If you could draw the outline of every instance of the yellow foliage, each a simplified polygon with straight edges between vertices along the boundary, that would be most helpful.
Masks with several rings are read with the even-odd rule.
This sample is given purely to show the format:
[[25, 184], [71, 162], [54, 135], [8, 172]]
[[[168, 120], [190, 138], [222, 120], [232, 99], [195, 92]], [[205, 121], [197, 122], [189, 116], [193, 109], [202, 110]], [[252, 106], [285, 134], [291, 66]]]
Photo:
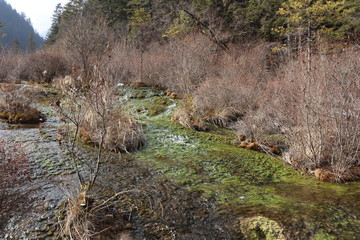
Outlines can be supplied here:
[[178, 19], [176, 20], [174, 24], [170, 26], [166, 33], [161, 36], [163, 37], [174, 38], [178, 37], [179, 38], [184, 37], [191, 31], [192, 27], [191, 28], [192, 23], [192, 19], [183, 11], [180, 11]]
[[134, 36], [139, 35], [142, 31], [143, 26], [144, 26], [150, 21], [151, 17], [150, 13], [149, 13], [144, 9], [146, 8], [139, 8], [134, 10], [132, 15], [130, 18], [130, 22], [131, 32], [133, 35]]
[[277, 12], [278, 15], [285, 17], [286, 27], [279, 27], [272, 29], [273, 32], [282, 35], [293, 33], [302, 34], [304, 30], [309, 28], [309, 27], [324, 37], [334, 37], [334, 28], [327, 28], [328, 23], [336, 24], [340, 19], [350, 14], [350, 12], [345, 10], [345, 0], [340, 1], [330, 0], [327, 1], [319, 0], [314, 1], [310, 0], [290, 0], [284, 3], [283, 3], [281, 8]]

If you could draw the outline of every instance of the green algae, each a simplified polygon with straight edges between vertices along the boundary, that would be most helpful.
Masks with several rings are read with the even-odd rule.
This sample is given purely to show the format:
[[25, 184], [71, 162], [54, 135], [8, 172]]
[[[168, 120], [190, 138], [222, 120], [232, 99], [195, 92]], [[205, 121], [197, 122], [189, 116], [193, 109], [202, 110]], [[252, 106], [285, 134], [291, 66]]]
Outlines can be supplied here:
[[[358, 239], [359, 235], [360, 217], [359, 212], [360, 206], [357, 199], [360, 198], [360, 183], [339, 184], [325, 183], [298, 171], [287, 165], [278, 157], [271, 157], [265, 154], [236, 147], [235, 135], [232, 131], [209, 124], [210, 132], [198, 132], [187, 129], [171, 121], [171, 114], [177, 101], [164, 96], [161, 92], [154, 92], [154, 89], [141, 89], [136, 91], [132, 90], [122, 96], [124, 105], [123, 109], [133, 115], [145, 125], [146, 144], [144, 148], [134, 154], [135, 159], [139, 160], [155, 171], [163, 178], [169, 179], [184, 189], [201, 193], [204, 198], [215, 200], [219, 208], [219, 213], [246, 217], [250, 222], [240, 221], [241, 232], [250, 239], [335, 239]], [[272, 141], [280, 141], [282, 136], [273, 136]]]

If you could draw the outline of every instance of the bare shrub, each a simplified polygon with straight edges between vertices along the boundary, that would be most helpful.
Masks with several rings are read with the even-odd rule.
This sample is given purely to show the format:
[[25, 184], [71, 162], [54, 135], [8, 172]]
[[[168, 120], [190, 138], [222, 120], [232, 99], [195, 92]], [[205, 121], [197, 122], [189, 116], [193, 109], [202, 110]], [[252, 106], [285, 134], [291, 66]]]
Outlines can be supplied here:
[[214, 73], [211, 68], [213, 67], [217, 57], [216, 48], [211, 41], [203, 36], [193, 35], [182, 39], [174, 39], [167, 45], [168, 51], [171, 54], [168, 61], [167, 70], [163, 76], [162, 74], [162, 81], [164, 85], [180, 93], [187, 94], [191, 94], [207, 77], [211, 77]]
[[12, 81], [16, 81], [22, 78], [23, 78], [24, 72], [26, 67], [25, 66], [26, 58], [21, 54], [15, 54], [8, 50], [4, 49], [0, 54], [0, 80]]
[[72, 18], [64, 23], [62, 37], [63, 50], [66, 52], [70, 59], [80, 67], [81, 71], [81, 78], [84, 84], [88, 84], [91, 78], [93, 71], [93, 63], [102, 61], [108, 49], [110, 41], [110, 37], [106, 21], [102, 19], [96, 19], [90, 16], [84, 14]]
[[69, 67], [67, 62], [64, 56], [56, 51], [47, 50], [43, 50], [36, 53], [30, 54], [26, 62], [26, 69], [27, 79], [38, 82], [44, 82], [49, 83], [56, 77], [60, 77], [65, 75], [68, 71]]
[[11, 64], [15, 61], [14, 60], [9, 57], [11, 56], [9, 51], [4, 47], [1, 46], [0, 51], [0, 79], [2, 80], [7, 79], [8, 75], [9, 76], [14, 64]]
[[166, 87], [183, 94], [189, 94], [204, 80], [206, 76], [214, 74], [211, 68], [213, 65], [217, 54], [214, 48], [212, 48], [212, 42], [201, 36], [190, 36], [185, 39], [173, 39], [167, 44], [152, 43], [148, 45], [145, 51], [138, 49], [133, 45], [122, 40], [117, 43], [112, 50], [112, 62], [115, 63], [114, 67], [124, 83], [143, 83], [148, 86], [161, 86]]
[[[105, 161], [103, 154], [104, 149], [124, 151], [136, 150], [141, 147], [144, 141], [142, 129], [133, 119], [122, 112], [120, 103], [116, 102], [116, 80], [107, 63], [99, 63], [94, 66], [93, 74], [88, 82], [86, 89], [71, 88], [64, 92], [64, 98], [56, 103], [67, 124], [67, 133], [65, 141], [67, 148], [72, 154], [72, 158], [80, 180], [80, 184], [84, 186], [86, 179], [90, 182], [92, 186], [96, 179], [100, 166], [101, 162]], [[85, 162], [79, 158], [76, 152], [76, 141], [80, 138], [80, 133], [89, 141], [96, 143], [98, 153], [95, 161]], [[89, 168], [89, 176], [85, 178], [80, 173], [79, 165]]]
[[359, 107], [360, 87], [359, 83], [360, 75], [359, 69], [360, 59], [355, 53], [347, 53], [343, 55], [331, 56], [314, 59], [313, 63], [314, 69], [309, 73], [299, 60], [288, 66], [283, 79], [274, 84], [273, 93], [277, 93], [277, 100], [271, 102], [270, 106], [274, 109], [274, 116], [279, 120], [290, 147], [289, 151], [291, 155], [288, 161], [304, 169], [313, 170], [317, 168], [329, 169], [333, 174], [332, 180], [338, 181], [349, 176], [357, 177], [351, 174], [351, 169], [360, 165], [359, 159], [360, 155], [360, 144], [357, 140], [360, 136], [360, 111]]
[[244, 50], [233, 48], [231, 53], [226, 52], [218, 57], [218, 66], [216, 70], [216, 77], [207, 77], [196, 89], [193, 93], [194, 97], [194, 105], [198, 112], [202, 115], [204, 119], [218, 126], [225, 127], [234, 122], [244, 117], [249, 113], [258, 108], [263, 95], [266, 91], [266, 83], [274, 73], [270, 72], [266, 70], [267, 54], [268, 47], [261, 45]]
[[143, 80], [147, 85], [152, 86], [163, 86], [170, 87], [168, 83], [172, 82], [171, 78], [166, 81], [163, 80], [168, 77], [171, 70], [169, 67], [171, 66], [172, 58], [169, 46], [163, 44], [155, 43], [151, 43], [148, 48], [148, 50], [143, 53]]
[[[75, 88], [73, 88], [66, 92], [67, 97], [58, 103], [61, 113], [69, 124], [65, 143], [72, 156], [72, 159], [80, 181], [80, 191], [72, 195], [67, 202], [67, 206], [65, 210], [65, 218], [60, 222], [62, 237], [69, 237], [73, 239], [92, 239], [96, 236], [101, 236], [112, 230], [120, 231], [124, 228], [123, 221], [114, 222], [109, 220], [110, 199], [104, 200], [96, 200], [93, 188], [99, 173], [101, 164], [107, 160], [105, 151], [110, 150], [115, 150], [126, 151], [135, 150], [142, 146], [144, 140], [141, 126], [136, 123], [131, 117], [124, 114], [116, 99], [116, 79], [107, 64], [98, 63], [88, 84], [88, 89], [82, 91]], [[96, 158], [83, 160], [79, 157], [76, 150], [76, 142], [80, 136], [80, 132], [86, 140], [94, 143], [97, 150]], [[116, 198], [117, 194], [112, 197]]]
[[120, 82], [128, 84], [132, 82], [140, 82], [140, 73], [139, 60], [138, 55], [139, 57], [139, 51], [135, 48], [126, 43], [126, 40], [122, 39], [117, 41], [112, 48], [111, 53], [111, 60], [108, 65], [109, 69], [113, 72], [115, 78]]

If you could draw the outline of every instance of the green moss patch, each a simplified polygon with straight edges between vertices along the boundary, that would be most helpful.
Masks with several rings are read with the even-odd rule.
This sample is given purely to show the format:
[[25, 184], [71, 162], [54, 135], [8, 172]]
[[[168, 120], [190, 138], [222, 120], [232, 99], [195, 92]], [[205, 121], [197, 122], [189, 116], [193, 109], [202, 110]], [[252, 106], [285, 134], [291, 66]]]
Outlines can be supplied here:
[[[146, 144], [144, 148], [135, 154], [135, 158], [145, 163], [152, 169], [162, 176], [170, 179], [181, 187], [191, 191], [200, 192], [204, 198], [215, 200], [223, 214], [252, 217], [259, 216], [271, 219], [286, 229], [284, 236], [297, 238], [320, 231], [324, 234], [339, 236], [346, 235], [348, 239], [356, 239], [359, 215], [360, 206], [355, 199], [360, 198], [359, 183], [350, 183], [346, 185], [339, 185], [320, 182], [314, 178], [297, 171], [290, 166], [285, 164], [280, 158], [271, 157], [262, 153], [236, 147], [233, 141], [235, 135], [230, 131], [209, 125], [210, 132], [198, 132], [185, 128], [170, 120], [173, 105], [167, 103], [159, 114], [149, 114], [149, 109], [157, 100], [162, 98], [151, 97], [129, 101], [125, 108], [139, 117], [145, 125]], [[354, 219], [350, 219], [343, 213], [351, 213]], [[340, 210], [339, 202], [345, 201]], [[340, 216], [334, 221], [334, 215]], [[141, 112], [137, 109], [147, 109]]]

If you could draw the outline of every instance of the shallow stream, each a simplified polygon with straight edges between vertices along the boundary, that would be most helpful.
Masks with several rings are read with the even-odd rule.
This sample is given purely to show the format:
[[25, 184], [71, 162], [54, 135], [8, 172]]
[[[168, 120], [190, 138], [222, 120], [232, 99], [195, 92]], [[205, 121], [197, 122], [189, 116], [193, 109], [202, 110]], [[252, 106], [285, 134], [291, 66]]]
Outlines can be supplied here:
[[[143, 149], [130, 155], [126, 154], [113, 154], [109, 161], [103, 165], [98, 183], [100, 196], [110, 196], [115, 192], [133, 190], [121, 196], [114, 206], [124, 212], [130, 224], [127, 228], [135, 239], [320, 239], [360, 239], [360, 183], [326, 183], [296, 171], [281, 160], [261, 153], [239, 148], [231, 141], [236, 138], [230, 131], [213, 127], [211, 132], [196, 132], [185, 128], [169, 120], [177, 101], [164, 96], [163, 91], [146, 88], [122, 88], [119, 98], [125, 110], [135, 115], [144, 126], [146, 137], [146, 144]], [[42, 110], [47, 116], [48, 122], [34, 126], [17, 126], [0, 123], [0, 136], [10, 141], [20, 143], [24, 146], [33, 169], [34, 181], [40, 183], [34, 194], [34, 210], [29, 213], [32, 217], [24, 221], [19, 215], [10, 220], [5, 232], [0, 234], [0, 239], [27, 239], [52, 239], [49, 226], [45, 227], [54, 217], [53, 213], [57, 206], [67, 197], [65, 183], [73, 178], [73, 171], [67, 151], [56, 141], [58, 128], [61, 126], [56, 113], [50, 106], [43, 106]], [[91, 147], [83, 151], [84, 157], [91, 157]]]

